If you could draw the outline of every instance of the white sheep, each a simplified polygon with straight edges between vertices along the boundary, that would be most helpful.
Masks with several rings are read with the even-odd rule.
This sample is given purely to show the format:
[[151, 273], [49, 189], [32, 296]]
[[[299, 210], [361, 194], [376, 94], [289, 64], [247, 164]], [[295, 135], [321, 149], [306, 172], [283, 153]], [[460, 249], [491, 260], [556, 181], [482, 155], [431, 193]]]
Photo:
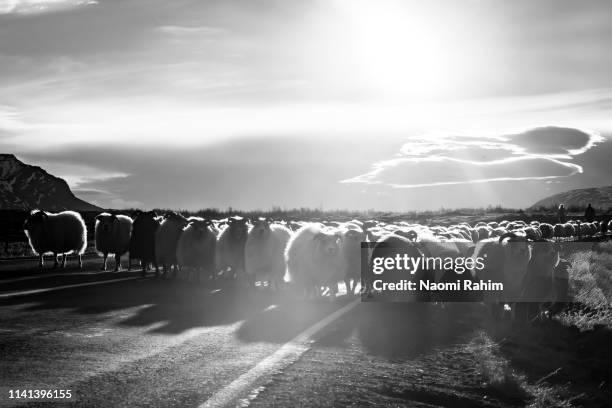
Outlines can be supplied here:
[[216, 245], [216, 235], [213, 229], [213, 225], [211, 221], [195, 217], [189, 217], [188, 224], [183, 230], [178, 241], [177, 246], [176, 256], [178, 264], [181, 268], [186, 267], [196, 271], [196, 277], [198, 281], [201, 279], [200, 271], [204, 272], [209, 278], [213, 277], [215, 273], [216, 263], [215, 259]]
[[301, 227], [288, 243], [286, 254], [289, 280], [294, 282], [307, 293], [318, 295], [322, 287], [327, 287], [335, 290], [338, 282], [343, 279], [345, 271], [345, 259], [341, 251], [341, 238], [336, 231], [325, 227], [319, 224], [311, 224]]
[[87, 245], [87, 229], [82, 217], [79, 213], [72, 211], [66, 211], [55, 214], [37, 210], [33, 210], [24, 223], [24, 230], [32, 249], [39, 257], [39, 267], [43, 268], [43, 258], [44, 254], [51, 253], [55, 256], [54, 268], [58, 266], [57, 255], [62, 254], [63, 256], [61, 267], [65, 267], [67, 253], [78, 253], [79, 268], [82, 268], [82, 255]]
[[270, 288], [277, 289], [283, 281], [286, 271], [285, 250], [288, 242], [291, 236], [291, 231], [283, 225], [277, 224], [272, 224], [270, 219], [262, 218], [253, 221], [253, 226], [248, 233], [245, 245], [245, 273], [246, 277], [252, 285], [258, 280], [262, 282], [267, 281]]
[[115, 255], [115, 273], [121, 269], [121, 256], [129, 250], [133, 220], [129, 217], [125, 215], [120, 215], [110, 214], [105, 212], [96, 216], [95, 229], [95, 242], [96, 250], [103, 255], [103, 263], [102, 270], [107, 271], [107, 258], [109, 253]]

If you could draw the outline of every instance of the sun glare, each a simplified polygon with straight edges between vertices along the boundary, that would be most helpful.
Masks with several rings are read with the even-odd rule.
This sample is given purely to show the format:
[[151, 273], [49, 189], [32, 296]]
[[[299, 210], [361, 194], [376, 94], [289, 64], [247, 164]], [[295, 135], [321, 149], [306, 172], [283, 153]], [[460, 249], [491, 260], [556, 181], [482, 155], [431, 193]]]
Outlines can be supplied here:
[[391, 0], [376, 1], [358, 0], [339, 0], [339, 9], [346, 18], [348, 27], [352, 35], [346, 37], [351, 40], [350, 48], [354, 54], [356, 64], [375, 91], [385, 95], [396, 95], [421, 99], [434, 97], [441, 92], [455, 79], [458, 67], [451, 66], [454, 59], [454, 50], [446, 44], [443, 30], [444, 26], [440, 21], [429, 21], [430, 17], [415, 7], [413, 3]]

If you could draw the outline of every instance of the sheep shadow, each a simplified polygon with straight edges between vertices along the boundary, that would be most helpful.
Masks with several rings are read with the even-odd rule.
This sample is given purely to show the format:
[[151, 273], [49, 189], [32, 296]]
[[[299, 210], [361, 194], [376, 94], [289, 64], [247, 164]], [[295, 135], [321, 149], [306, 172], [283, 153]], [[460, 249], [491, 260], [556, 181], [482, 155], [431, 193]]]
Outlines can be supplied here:
[[245, 320], [236, 331], [235, 336], [242, 342], [259, 342], [284, 343], [292, 339], [309, 327], [355, 299], [346, 296], [331, 300], [325, 297], [318, 300], [299, 300], [291, 297], [289, 293], [279, 294], [274, 303], [262, 310], [255, 313]]
[[411, 359], [440, 347], [453, 344], [460, 341], [467, 335], [473, 333], [480, 325], [479, 304], [464, 303], [448, 303], [443, 305], [430, 303], [365, 303], [358, 319], [357, 336], [367, 352], [371, 354], [390, 359]]
[[[325, 347], [346, 347], [353, 336], [357, 337], [368, 353], [389, 358], [405, 357], [410, 358], [439, 346], [451, 343], [479, 327], [477, 305], [462, 303], [443, 308], [439, 305], [424, 303], [362, 303], [321, 331], [314, 339], [317, 345]], [[324, 299], [317, 301], [297, 301], [276, 305], [253, 315], [240, 326], [236, 333], [237, 338], [246, 342], [287, 342], [301, 331], [355, 299], [348, 296], [339, 298], [334, 302]]]
[[175, 285], [172, 293], [162, 295], [163, 300], [140, 310], [133, 316], [120, 322], [119, 326], [138, 327], [148, 326], [160, 322], [167, 322], [161, 326], [148, 331], [154, 333], [176, 334], [192, 328], [223, 325], [233, 323], [247, 319], [275, 302], [275, 297], [255, 291], [250, 291], [231, 285], [210, 285], [202, 287], [194, 287], [186, 283]]
[[67, 310], [71, 313], [85, 315], [102, 315], [116, 311], [135, 309], [129, 316], [113, 324], [119, 327], [146, 327], [152, 325], [158, 325], [147, 332], [154, 333], [177, 334], [192, 328], [229, 324], [246, 319], [275, 302], [275, 297], [267, 294], [237, 288], [233, 283], [212, 281], [205, 284], [198, 284], [161, 278], [129, 281], [116, 285], [85, 287], [74, 290], [53, 292], [0, 299], [0, 307], [23, 305], [22, 311]]

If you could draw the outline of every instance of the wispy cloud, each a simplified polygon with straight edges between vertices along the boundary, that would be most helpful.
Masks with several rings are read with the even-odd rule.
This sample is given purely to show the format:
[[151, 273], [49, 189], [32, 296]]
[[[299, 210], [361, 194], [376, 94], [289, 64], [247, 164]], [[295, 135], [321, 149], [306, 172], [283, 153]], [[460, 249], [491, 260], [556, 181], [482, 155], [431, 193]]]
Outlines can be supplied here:
[[58, 10], [82, 6], [97, 4], [98, 0], [0, 0], [0, 14], [9, 14], [13, 13], [20, 14], [29, 14], [45, 12]]
[[218, 27], [206, 26], [190, 26], [168, 25], [164, 25], [156, 28], [156, 30], [162, 33], [174, 36], [190, 36], [194, 35], [203, 36], [212, 36], [221, 34], [226, 32], [226, 30], [222, 28]]
[[360, 183], [374, 185], [385, 185], [395, 188], [409, 188], [516, 180], [546, 180], [572, 176], [583, 172], [583, 167], [572, 162], [574, 156], [582, 154], [604, 140], [598, 133], [569, 128], [548, 126], [530, 129], [515, 134], [484, 137], [464, 135], [458, 136], [430, 135], [412, 138], [402, 146], [396, 157], [374, 163], [370, 172], [340, 181], [344, 183]]

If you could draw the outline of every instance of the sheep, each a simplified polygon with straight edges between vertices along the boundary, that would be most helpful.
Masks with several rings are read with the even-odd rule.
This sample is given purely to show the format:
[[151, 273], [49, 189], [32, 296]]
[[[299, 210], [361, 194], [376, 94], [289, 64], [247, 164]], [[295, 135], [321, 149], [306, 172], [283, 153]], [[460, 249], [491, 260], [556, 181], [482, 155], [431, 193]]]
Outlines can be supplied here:
[[336, 231], [317, 224], [307, 224], [298, 230], [288, 243], [285, 255], [288, 267], [288, 279], [304, 290], [305, 294], [320, 294], [321, 287], [327, 287], [335, 290], [339, 281], [343, 279], [346, 268], [346, 261], [341, 250], [341, 237]]
[[523, 231], [525, 235], [528, 239], [533, 241], [538, 240], [542, 238], [542, 234], [539, 228], [535, 227], [527, 227], [523, 229]]
[[509, 223], [505, 226], [506, 230], [511, 231], [519, 230], [524, 228], [525, 226], [526, 228], [526, 224], [520, 221], [514, 221]]
[[157, 215], [154, 211], [150, 211], [144, 212], [138, 211], [134, 219], [132, 226], [132, 231], [129, 248], [129, 259], [128, 270], [131, 270], [132, 259], [140, 259], [142, 266], [142, 273], [145, 277], [150, 263], [156, 263], [155, 250], [155, 240], [156, 232], [160, 225], [160, 221], [156, 219]]
[[489, 228], [485, 225], [475, 226], [476, 232], [477, 230], [479, 240], [485, 239], [490, 237], [490, 232]]
[[242, 217], [237, 216], [228, 219], [226, 228], [219, 234], [217, 245], [217, 270], [225, 274], [229, 268], [230, 272], [235, 279], [244, 273], [244, 266], [245, 246], [248, 232], [247, 219]]
[[559, 262], [559, 255], [558, 244], [544, 239], [540, 239], [535, 241], [532, 247], [531, 254], [531, 258], [528, 264], [526, 273], [523, 279], [520, 300], [515, 306], [516, 316], [524, 320], [530, 320], [543, 310], [544, 305], [552, 305], [555, 301], [555, 287], [554, 280], [555, 270]]
[[361, 273], [361, 242], [367, 241], [367, 234], [361, 227], [352, 227], [341, 230], [341, 251], [345, 259], [345, 270], [344, 279], [346, 291], [347, 294], [354, 294], [357, 288], [357, 283], [360, 279]]
[[553, 239], [554, 229], [552, 225], [548, 223], [541, 223], [539, 226], [542, 236], [542, 238], [547, 239]]
[[576, 229], [575, 229], [573, 224], [569, 223], [564, 223], [563, 226], [564, 232], [564, 236], [567, 238], [571, 238], [576, 235]]
[[486, 259], [484, 270], [475, 271], [478, 278], [489, 279], [494, 282], [499, 282], [503, 283], [504, 290], [501, 296], [494, 293], [484, 292], [484, 301], [488, 303], [491, 312], [496, 316], [502, 309], [498, 308], [505, 303], [510, 303], [516, 300], [520, 294], [522, 281], [525, 275], [530, 257], [528, 242], [527, 238], [514, 232], [509, 232], [496, 239], [490, 239], [481, 241], [477, 244], [473, 254], [474, 259], [480, 257]]
[[498, 227], [494, 229], [491, 234], [491, 237], [499, 237], [503, 235], [509, 231], [503, 227]]
[[558, 223], [554, 225], [553, 230], [553, 237], [557, 239], [557, 240], [561, 238], [565, 237], [565, 231], [564, 224], [560, 224]]
[[[421, 244], [419, 248], [427, 257], [444, 259], [448, 257], [452, 258], [465, 257], [472, 251], [474, 244], [471, 240], [458, 238], [447, 239], [424, 234], [422, 234], [417, 241]], [[430, 280], [437, 282], [454, 282], [459, 279], [472, 279], [472, 276], [467, 276], [470, 274], [458, 274], [453, 270], [445, 269], [439, 265], [435, 265], [434, 267], [427, 271]], [[456, 297], [457, 293], [452, 296]]]
[[[376, 243], [372, 251], [372, 255], [369, 263], [369, 267], [362, 283], [364, 287], [363, 292], [367, 293], [371, 296], [374, 286], [375, 279], [381, 279], [385, 282], [396, 282], [406, 279], [417, 283], [422, 280], [429, 280], [429, 272], [422, 268], [408, 273], [402, 269], [387, 269], [379, 275], [375, 275], [374, 263], [376, 259], [392, 257], [398, 255], [416, 259], [421, 258], [424, 252], [421, 251], [422, 245], [407, 238], [393, 234], [389, 234]], [[388, 301], [409, 300], [428, 301], [430, 295], [427, 291], [423, 291], [419, 290], [403, 292], [395, 291], [388, 291], [382, 292], [377, 295], [380, 298]]]
[[176, 255], [177, 244], [183, 229], [187, 224], [187, 220], [180, 214], [173, 212], [169, 212], [164, 215], [164, 218], [156, 232], [155, 239], [155, 251], [156, 261], [155, 266], [156, 272], [156, 276], [159, 276], [159, 265], [163, 265], [163, 273], [165, 276], [171, 266], [175, 267], [174, 277], [178, 274], [178, 269]]
[[253, 222], [253, 226], [248, 233], [245, 245], [245, 253], [244, 258], [245, 272], [250, 284], [254, 285], [256, 280], [267, 281], [271, 289], [278, 289], [283, 281], [286, 272], [285, 251], [288, 242], [291, 236], [291, 231], [287, 228], [279, 224], [272, 224], [270, 219], [264, 218], [259, 218]]
[[76, 253], [78, 257], [79, 268], [82, 268], [82, 256], [87, 245], [87, 229], [82, 217], [79, 213], [72, 211], [64, 211], [56, 214], [38, 210], [33, 210], [24, 223], [23, 227], [31, 248], [39, 257], [39, 268], [42, 268], [44, 263], [43, 256], [47, 253], [52, 253], [55, 259], [54, 268], [58, 267], [57, 255], [62, 253], [63, 257], [61, 266], [64, 268], [66, 264], [66, 256], [70, 253]]
[[95, 242], [96, 250], [103, 255], [103, 263], [102, 270], [107, 271], [107, 258], [109, 253], [114, 254], [115, 260], [115, 267], [114, 271], [117, 272], [121, 269], [121, 256], [129, 251], [131, 233], [133, 221], [131, 218], [125, 215], [117, 215], [104, 212], [95, 217]]
[[200, 270], [210, 278], [214, 277], [216, 265], [216, 259], [215, 261], [217, 239], [212, 227], [212, 221], [194, 217], [189, 217], [187, 226], [184, 227], [177, 244], [176, 256], [177, 262], [180, 268], [186, 267], [190, 268], [196, 272], [196, 279], [200, 282], [201, 276]]

